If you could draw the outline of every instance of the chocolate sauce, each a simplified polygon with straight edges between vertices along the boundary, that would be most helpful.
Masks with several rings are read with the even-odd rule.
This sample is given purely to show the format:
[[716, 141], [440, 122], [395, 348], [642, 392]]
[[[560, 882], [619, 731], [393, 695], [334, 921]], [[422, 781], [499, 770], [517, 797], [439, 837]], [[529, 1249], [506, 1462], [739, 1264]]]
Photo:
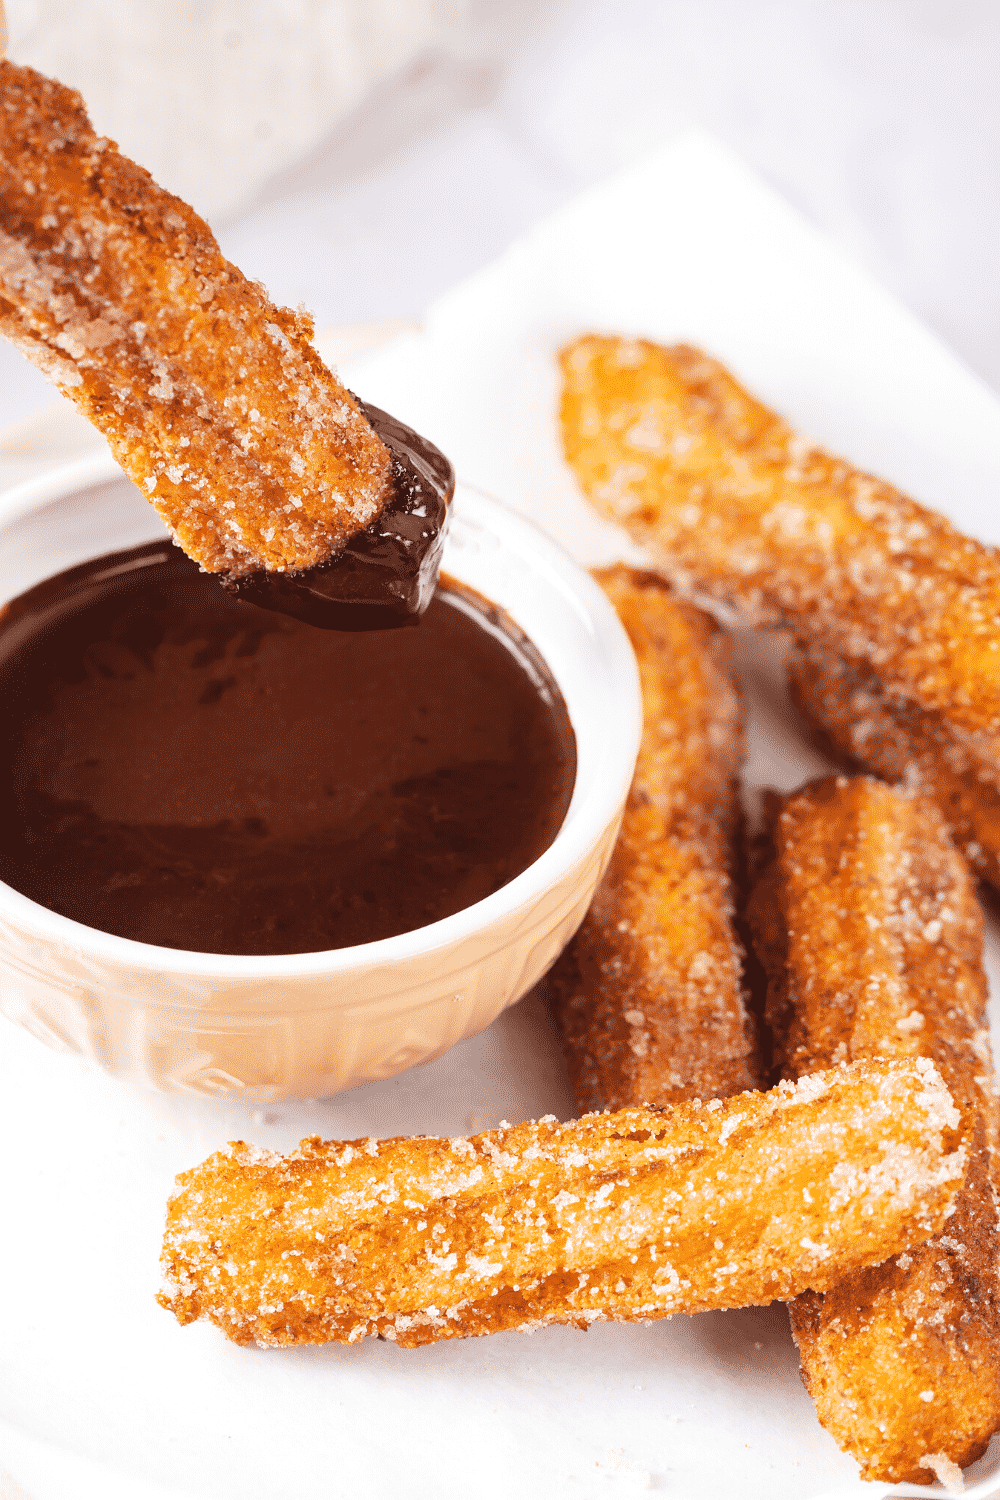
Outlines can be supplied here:
[[220, 581], [234, 596], [328, 629], [364, 631], [414, 624], [430, 604], [436, 586], [454, 488], [454, 470], [445, 455], [415, 431], [375, 406], [359, 401], [362, 410], [392, 456], [391, 497], [376, 520], [327, 562], [302, 572], [258, 572], [242, 577], [220, 577]]
[[575, 740], [559, 690], [534, 647], [502, 611], [453, 581], [441, 586], [416, 630], [338, 634], [233, 599], [176, 548], [156, 543], [99, 559], [52, 578], [8, 605], [0, 620], [0, 878], [34, 900], [86, 925], [151, 944], [215, 953], [282, 954], [340, 948], [414, 929], [469, 906], [509, 882], [549, 846], [564, 819], [575, 779]]

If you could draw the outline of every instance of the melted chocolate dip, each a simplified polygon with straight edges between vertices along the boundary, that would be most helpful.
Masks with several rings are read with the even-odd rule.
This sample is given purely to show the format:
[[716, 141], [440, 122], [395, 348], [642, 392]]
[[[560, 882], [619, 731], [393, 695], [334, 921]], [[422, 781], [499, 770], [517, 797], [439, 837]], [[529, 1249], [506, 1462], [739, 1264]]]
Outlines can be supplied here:
[[324, 629], [366, 631], [415, 624], [430, 604], [438, 576], [456, 478], [450, 462], [436, 446], [383, 410], [359, 400], [360, 408], [392, 456], [391, 496], [375, 522], [352, 538], [342, 551], [322, 565], [298, 572], [258, 572], [241, 577], [219, 576], [223, 586], [238, 598], [305, 620]]
[[205, 952], [258, 955], [321, 951], [375, 940], [420, 927], [469, 906], [509, 882], [550, 845], [565, 816], [575, 780], [576, 745], [563, 700], [539, 653], [502, 611], [454, 582], [439, 588], [417, 629], [387, 633], [331, 632], [232, 598], [175, 547], [156, 543], [87, 563], [50, 579], [9, 604], [0, 618], [0, 877], [26, 896], [83, 924], [147, 943]]

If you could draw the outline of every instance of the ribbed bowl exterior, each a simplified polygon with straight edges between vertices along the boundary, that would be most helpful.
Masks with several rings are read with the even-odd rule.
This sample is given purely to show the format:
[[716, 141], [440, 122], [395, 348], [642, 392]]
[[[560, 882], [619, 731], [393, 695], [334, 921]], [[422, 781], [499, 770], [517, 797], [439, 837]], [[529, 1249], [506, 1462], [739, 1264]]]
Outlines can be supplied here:
[[[59, 916], [0, 884], [0, 1011], [49, 1046], [79, 1053], [117, 1077], [163, 1090], [273, 1100], [330, 1095], [434, 1059], [460, 1040], [480, 1031], [539, 981], [581, 921], [608, 859], [617, 833], [642, 729], [636, 666], [623, 631], [598, 586], [531, 525], [493, 500], [460, 488], [443, 570], [506, 608], [545, 656], [566, 699], [577, 738], [578, 776], [567, 819], [553, 844], [527, 871], [483, 902], [432, 926], [364, 947], [276, 958], [228, 957], [152, 947], [100, 933]], [[160, 523], [136, 490], [103, 459], [78, 464], [8, 494], [0, 512], [0, 598], [9, 599], [48, 575], [97, 555], [158, 537]]]

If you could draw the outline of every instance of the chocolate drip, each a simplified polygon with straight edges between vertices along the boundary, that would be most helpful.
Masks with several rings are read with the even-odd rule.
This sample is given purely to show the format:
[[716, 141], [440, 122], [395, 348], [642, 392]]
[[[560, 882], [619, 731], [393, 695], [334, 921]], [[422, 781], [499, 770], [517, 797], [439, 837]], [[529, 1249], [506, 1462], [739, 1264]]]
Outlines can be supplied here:
[[454, 470], [442, 452], [412, 429], [375, 406], [359, 402], [367, 418], [392, 455], [392, 496], [375, 522], [354, 537], [338, 555], [318, 566], [298, 573], [258, 572], [242, 577], [220, 577], [224, 587], [236, 597], [327, 629], [357, 631], [394, 628], [415, 623], [427, 608], [435, 591], [454, 488]]

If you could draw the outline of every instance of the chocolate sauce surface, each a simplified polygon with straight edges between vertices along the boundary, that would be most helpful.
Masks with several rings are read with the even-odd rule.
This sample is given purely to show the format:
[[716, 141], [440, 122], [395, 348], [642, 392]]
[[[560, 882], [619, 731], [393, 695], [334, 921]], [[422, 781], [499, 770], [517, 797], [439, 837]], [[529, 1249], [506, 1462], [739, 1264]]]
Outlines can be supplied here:
[[219, 576], [224, 587], [237, 598], [302, 619], [325, 629], [367, 631], [415, 624], [434, 598], [456, 478], [449, 459], [427, 439], [379, 408], [359, 400], [359, 405], [392, 457], [391, 496], [375, 522], [352, 538], [342, 551], [325, 563], [299, 572], [258, 572], [240, 577]]
[[575, 742], [563, 700], [539, 653], [502, 611], [458, 584], [444, 583], [415, 630], [364, 633], [318, 630], [300, 620], [233, 599], [176, 548], [158, 542], [87, 563], [49, 580], [9, 604], [0, 619], [0, 877], [26, 896], [81, 923], [145, 943], [222, 954], [269, 955], [321, 951], [380, 939], [425, 925], [471, 905], [506, 884], [548, 848], [564, 819], [576, 776]]

